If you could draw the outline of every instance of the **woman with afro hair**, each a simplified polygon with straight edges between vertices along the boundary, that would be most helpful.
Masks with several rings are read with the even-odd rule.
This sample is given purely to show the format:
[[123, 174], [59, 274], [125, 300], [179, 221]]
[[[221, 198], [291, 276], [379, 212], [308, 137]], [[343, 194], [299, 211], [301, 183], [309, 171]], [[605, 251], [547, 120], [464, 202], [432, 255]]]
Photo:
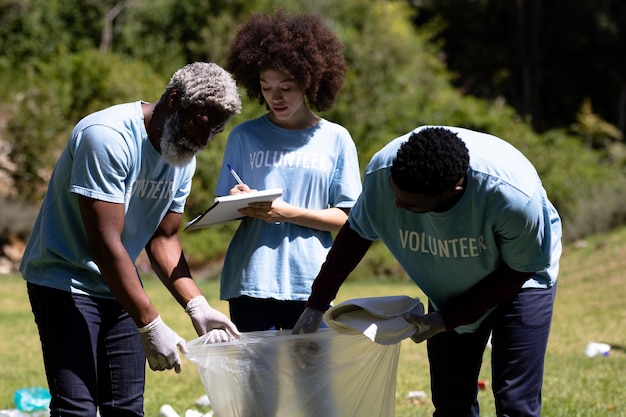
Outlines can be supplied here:
[[[311, 110], [322, 111], [332, 108], [342, 86], [347, 68], [342, 51], [343, 45], [318, 15], [302, 14], [291, 17], [279, 10], [268, 14], [254, 13], [238, 28], [230, 45], [226, 67], [251, 99], [258, 99], [268, 113], [237, 125], [229, 135], [216, 191], [217, 195], [239, 194], [257, 189], [283, 188], [283, 197], [271, 203], [255, 203], [240, 211], [244, 217], [228, 248], [221, 277], [221, 298], [229, 301], [231, 319], [241, 331], [251, 331], [291, 329], [303, 311], [314, 279], [332, 243], [331, 233], [341, 228], [361, 192], [360, 173], [356, 148], [350, 134], [344, 127], [323, 118]], [[237, 184], [228, 166], [236, 171], [245, 184]]]

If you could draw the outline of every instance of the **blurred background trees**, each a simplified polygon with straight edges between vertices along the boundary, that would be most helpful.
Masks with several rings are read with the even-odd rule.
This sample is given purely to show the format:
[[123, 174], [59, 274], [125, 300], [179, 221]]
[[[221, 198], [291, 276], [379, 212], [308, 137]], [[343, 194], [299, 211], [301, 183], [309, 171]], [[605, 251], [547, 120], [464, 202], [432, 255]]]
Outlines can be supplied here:
[[[54, 163], [76, 121], [92, 111], [120, 102], [158, 99], [173, 72], [187, 63], [200, 60], [224, 63], [228, 45], [237, 25], [252, 12], [282, 7], [289, 13], [318, 13], [343, 41], [350, 70], [335, 108], [321, 115], [348, 127], [357, 145], [362, 170], [374, 152], [392, 139], [422, 124], [457, 125], [496, 134], [520, 148], [535, 164], [550, 195], [563, 217], [566, 240], [577, 239], [621, 225], [626, 215], [624, 174], [626, 115], [625, 4], [617, 0], [581, 0], [576, 2], [529, 0], [505, 2], [494, 0], [329, 0], [280, 2], [268, 0], [0, 0], [0, 191], [17, 204], [4, 204], [0, 236], [16, 232], [25, 238], [29, 232], [23, 217], [32, 215], [22, 205], [38, 206]], [[203, 211], [213, 200], [215, 183], [228, 131], [238, 122], [263, 114], [265, 109], [242, 92], [244, 110], [210, 148], [199, 155], [198, 169], [186, 214], [188, 219]], [[183, 235], [185, 250], [193, 265], [220, 260], [236, 225], [232, 223]], [[371, 255], [369, 266], [382, 275], [396, 273], [384, 253]]]

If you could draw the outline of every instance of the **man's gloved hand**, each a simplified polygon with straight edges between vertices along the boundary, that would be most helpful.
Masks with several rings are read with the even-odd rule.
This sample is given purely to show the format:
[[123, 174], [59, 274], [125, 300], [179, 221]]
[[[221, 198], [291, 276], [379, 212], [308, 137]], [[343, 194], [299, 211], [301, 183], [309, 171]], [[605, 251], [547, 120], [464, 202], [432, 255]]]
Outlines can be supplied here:
[[225, 330], [221, 329], [214, 329], [206, 333], [206, 337], [203, 344], [211, 344], [215, 343], [228, 342], [234, 340], [234, 337], [231, 337], [229, 333]]
[[177, 374], [181, 372], [181, 360], [177, 348], [180, 348], [181, 352], [186, 353], [185, 340], [181, 337], [165, 324], [159, 314], [152, 322], [145, 326], [138, 329], [140, 334], [143, 348], [150, 367], [154, 371], [158, 370], [160, 371], [174, 368]]
[[[313, 333], [317, 331], [321, 324], [323, 316], [323, 312], [309, 307], [306, 307], [292, 330], [292, 334], [309, 333]], [[294, 346], [296, 358], [301, 369], [305, 369], [309, 363], [315, 360], [318, 356], [320, 352], [320, 347], [315, 341], [297, 341]]]
[[240, 337], [240, 333], [234, 324], [221, 312], [211, 307], [203, 295], [198, 295], [190, 300], [185, 308], [185, 312], [189, 315], [196, 331], [199, 337], [209, 332], [211, 333], [207, 340], [210, 343], [230, 341], [236, 338]]
[[436, 335], [446, 330], [442, 315], [439, 312], [435, 311], [425, 315], [423, 313], [423, 306], [418, 313], [417, 311], [419, 307], [412, 311], [404, 314], [403, 318], [417, 327], [417, 330], [411, 338], [415, 343], [419, 343]]
[[323, 312], [309, 307], [306, 307], [296, 323], [292, 331], [292, 334], [307, 333], [311, 333], [316, 332], [319, 328], [321, 324], [323, 316]]

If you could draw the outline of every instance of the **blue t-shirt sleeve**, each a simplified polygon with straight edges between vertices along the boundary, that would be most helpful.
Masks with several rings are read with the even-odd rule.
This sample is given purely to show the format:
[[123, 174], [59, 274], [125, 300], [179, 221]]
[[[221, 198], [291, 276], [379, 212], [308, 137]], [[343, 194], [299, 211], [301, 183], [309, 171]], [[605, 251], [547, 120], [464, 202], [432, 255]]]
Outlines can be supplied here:
[[[228, 164], [238, 173], [242, 173], [242, 159], [243, 151], [241, 147], [241, 138], [238, 133], [239, 129], [235, 128], [229, 134], [217, 183], [215, 192], [216, 196], [224, 196], [228, 195], [230, 191], [237, 183], [236, 179], [233, 176], [228, 168]], [[242, 182], [246, 183], [246, 179], [242, 178]]]
[[544, 206], [544, 199], [541, 194], [541, 187], [537, 188], [536, 194], [525, 201], [518, 199], [509, 198], [510, 205], [506, 209], [498, 211], [495, 226], [500, 247], [500, 251], [503, 261], [512, 269], [523, 272], [534, 272], [544, 269], [548, 264], [550, 258], [551, 226], [549, 215]]
[[173, 200], [171, 205], [170, 210], [177, 213], [183, 213], [185, 208], [186, 200], [191, 192], [192, 186], [193, 177], [195, 172], [196, 166], [196, 159], [194, 158], [185, 168], [182, 174], [182, 178], [180, 184], [178, 188], [175, 192]]
[[360, 194], [362, 189], [358, 156], [355, 144], [347, 130], [343, 129], [338, 139], [341, 150], [337, 153], [338, 159], [335, 171], [329, 192], [330, 205], [334, 207], [343, 208], [351, 208]]
[[78, 134], [73, 144], [73, 165], [70, 191], [88, 197], [114, 203], [123, 203], [127, 186], [126, 182], [127, 176], [133, 162], [129, 143], [125, 141], [120, 133], [109, 127], [101, 125], [91, 125]]
[[[371, 220], [368, 206], [369, 202], [378, 198], [391, 198], [387, 195], [389, 186], [383, 183], [387, 177], [387, 171], [380, 170], [373, 173], [366, 174], [363, 181], [363, 190], [354, 206], [350, 212], [349, 221], [351, 228], [359, 234], [363, 238], [371, 240], [378, 240], [380, 237], [376, 226]], [[388, 215], [393, 215], [393, 213], [388, 213]]]

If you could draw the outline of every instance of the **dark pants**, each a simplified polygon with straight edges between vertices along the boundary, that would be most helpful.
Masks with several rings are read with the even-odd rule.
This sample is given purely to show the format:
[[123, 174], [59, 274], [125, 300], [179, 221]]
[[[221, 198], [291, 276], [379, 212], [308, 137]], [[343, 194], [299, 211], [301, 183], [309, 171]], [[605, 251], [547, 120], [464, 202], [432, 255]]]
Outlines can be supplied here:
[[39, 331], [49, 389], [52, 397], [50, 405], [51, 417], [66, 416], [95, 417], [98, 408], [102, 417], [143, 416], [143, 395], [145, 383], [145, 357], [136, 325], [116, 300], [90, 297], [28, 283], [28, 292], [33, 312]]
[[524, 289], [507, 301], [498, 306], [474, 333], [459, 334], [453, 331], [437, 335], [427, 341], [428, 353], [430, 364], [432, 397], [435, 408], [434, 417], [479, 417], [479, 411], [477, 396], [478, 388], [477, 383], [486, 344], [491, 333], [492, 337], [492, 385], [497, 416], [506, 417], [539, 417], [541, 413], [541, 395], [545, 355], [551, 323], [556, 286], [550, 289]]
[[306, 301], [282, 301], [274, 299], [268, 299], [254, 298], [246, 296], [243, 296], [228, 300], [231, 319], [240, 331], [247, 332], [252, 331], [275, 330], [281, 330], [292, 329], [305, 308]]

